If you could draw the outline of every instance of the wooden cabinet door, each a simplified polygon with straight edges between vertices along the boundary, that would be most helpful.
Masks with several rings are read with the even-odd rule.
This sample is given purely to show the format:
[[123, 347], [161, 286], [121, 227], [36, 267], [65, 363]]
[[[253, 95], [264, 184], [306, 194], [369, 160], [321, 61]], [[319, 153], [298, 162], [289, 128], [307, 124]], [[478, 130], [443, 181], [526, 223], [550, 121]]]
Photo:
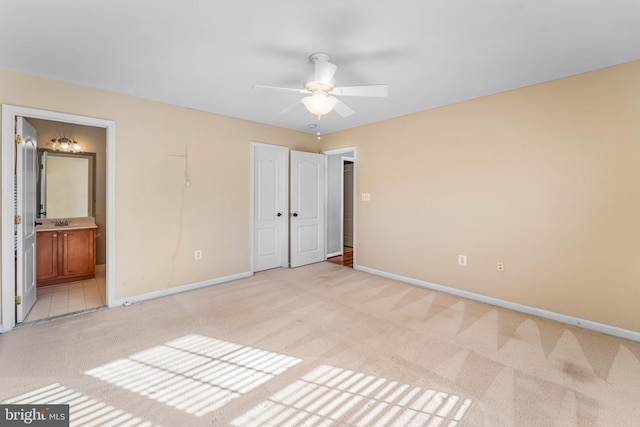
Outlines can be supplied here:
[[41, 232], [37, 232], [36, 249], [36, 266], [38, 287], [43, 280], [55, 279], [58, 275], [58, 236], [59, 232], [55, 231], [43, 231]]
[[68, 277], [78, 277], [85, 276], [92, 277], [95, 273], [95, 229], [79, 229], [77, 230], [66, 230], [61, 232], [62, 236], [62, 268], [61, 275]]

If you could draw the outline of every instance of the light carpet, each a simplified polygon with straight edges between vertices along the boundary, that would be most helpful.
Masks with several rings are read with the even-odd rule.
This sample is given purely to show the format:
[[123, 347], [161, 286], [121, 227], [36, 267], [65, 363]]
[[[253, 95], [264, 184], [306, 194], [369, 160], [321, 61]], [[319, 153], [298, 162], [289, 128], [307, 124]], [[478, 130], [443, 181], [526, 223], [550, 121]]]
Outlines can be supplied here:
[[72, 426], [185, 426], [393, 426], [636, 426], [640, 419], [640, 343], [633, 342], [382, 278], [326, 262], [299, 268], [269, 270], [243, 280], [135, 304], [27, 326], [0, 336], [0, 401], [6, 403], [70, 403]]

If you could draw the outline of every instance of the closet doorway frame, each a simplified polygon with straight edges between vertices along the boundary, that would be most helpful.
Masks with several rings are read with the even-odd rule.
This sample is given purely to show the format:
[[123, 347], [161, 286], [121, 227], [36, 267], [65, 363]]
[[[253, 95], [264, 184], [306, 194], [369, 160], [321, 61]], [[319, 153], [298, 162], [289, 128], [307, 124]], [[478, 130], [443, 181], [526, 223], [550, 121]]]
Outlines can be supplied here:
[[[337, 155], [342, 155], [341, 162], [341, 174], [343, 175], [344, 165], [344, 159], [346, 153], [353, 153], [353, 156], [346, 156], [353, 161], [353, 268], [357, 269], [357, 199], [357, 147], [353, 146], [343, 148], [324, 150], [320, 152], [327, 157]], [[326, 172], [325, 170], [326, 187], [328, 188], [328, 182], [329, 178], [328, 167], [328, 159], [325, 163]], [[325, 191], [325, 210], [328, 205], [327, 201], [329, 191]], [[327, 246], [327, 241], [328, 235], [325, 226], [325, 249]], [[340, 177], [342, 190], [343, 192], [343, 176]], [[327, 220], [329, 214], [325, 211], [325, 219]], [[342, 206], [342, 211], [341, 215], [344, 216], [344, 206]], [[343, 225], [341, 225], [341, 233], [343, 233]], [[344, 252], [344, 246], [340, 249]], [[342, 235], [341, 240], [344, 240]]]

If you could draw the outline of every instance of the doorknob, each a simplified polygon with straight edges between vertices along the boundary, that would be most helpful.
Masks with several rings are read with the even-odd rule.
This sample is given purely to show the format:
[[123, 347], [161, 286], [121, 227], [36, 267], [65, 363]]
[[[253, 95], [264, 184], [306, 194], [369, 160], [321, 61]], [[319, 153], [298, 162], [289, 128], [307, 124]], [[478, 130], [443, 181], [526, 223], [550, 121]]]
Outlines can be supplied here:
[[292, 215], [293, 217], [297, 217], [298, 215], [298, 213], [293, 213]]
[[281, 211], [280, 213], [279, 211], [277, 214], [278, 217], [281, 217], [282, 215]]

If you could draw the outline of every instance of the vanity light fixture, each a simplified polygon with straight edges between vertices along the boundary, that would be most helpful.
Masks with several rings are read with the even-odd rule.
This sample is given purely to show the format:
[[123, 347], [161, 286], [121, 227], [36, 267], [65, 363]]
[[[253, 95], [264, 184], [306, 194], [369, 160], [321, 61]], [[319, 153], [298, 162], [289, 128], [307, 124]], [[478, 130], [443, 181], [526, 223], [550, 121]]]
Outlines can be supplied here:
[[82, 147], [78, 142], [73, 139], [65, 137], [59, 137], [51, 139], [52, 145], [52, 149], [56, 151], [73, 152], [82, 152]]

